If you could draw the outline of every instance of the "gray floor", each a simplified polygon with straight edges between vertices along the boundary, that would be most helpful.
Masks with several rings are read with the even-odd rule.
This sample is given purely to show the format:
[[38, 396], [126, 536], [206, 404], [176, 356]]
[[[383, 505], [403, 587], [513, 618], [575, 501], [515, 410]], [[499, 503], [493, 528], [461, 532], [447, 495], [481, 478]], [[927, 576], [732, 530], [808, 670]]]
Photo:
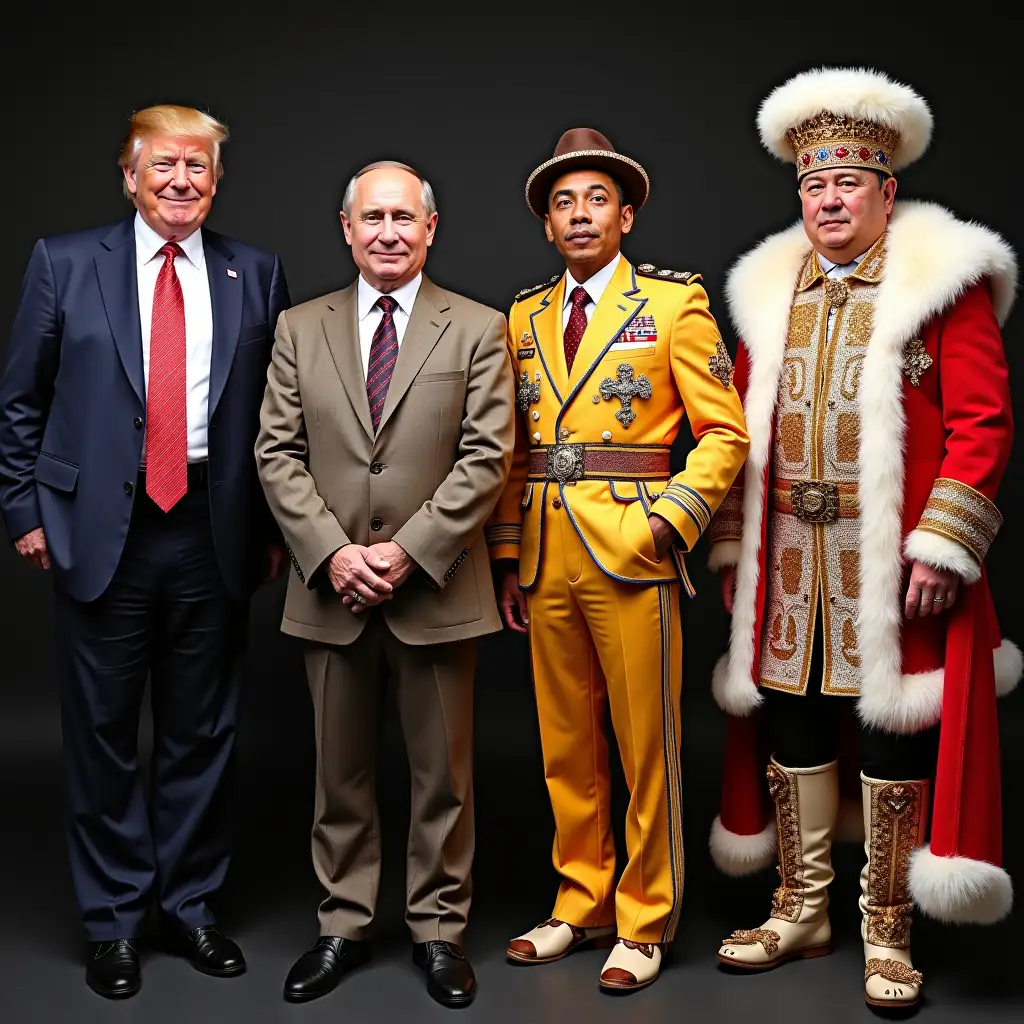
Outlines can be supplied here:
[[[447, 1011], [431, 1002], [411, 961], [401, 917], [404, 793], [399, 775], [384, 811], [385, 870], [375, 959], [324, 1000], [302, 1006], [286, 1005], [280, 988], [291, 962], [313, 938], [318, 894], [308, 860], [309, 764], [300, 756], [271, 772], [265, 748], [252, 748], [240, 767], [243, 777], [261, 779], [241, 792], [239, 849], [224, 900], [222, 922], [244, 947], [250, 971], [238, 980], [210, 980], [158, 947], [145, 952], [143, 991], [132, 1000], [114, 1005], [92, 994], [83, 983], [82, 957], [60, 830], [60, 774], [56, 755], [30, 761], [16, 738], [31, 735], [33, 752], [57, 739], [51, 725], [8, 722], [0, 775], [6, 833], [0, 852], [3, 916], [0, 933], [0, 1019], [6, 1024], [59, 1021], [179, 1024], [184, 1020], [257, 1024], [296, 1021], [426, 1022], [457, 1019], [511, 1024], [710, 1021], [851, 1022], [875, 1019], [861, 1001], [861, 959], [856, 908], [857, 850], [839, 849], [832, 915], [839, 948], [831, 957], [789, 965], [762, 976], [734, 976], [720, 971], [713, 960], [718, 939], [735, 927], [755, 927], [764, 918], [774, 878], [770, 874], [729, 883], [711, 869], [704, 840], [714, 797], [713, 781], [702, 786], [707, 745], [718, 743], [714, 730], [695, 729], [683, 767], [689, 774], [686, 902], [673, 962], [654, 987], [626, 998], [603, 995], [595, 985], [605, 953], [585, 951], [559, 964], [530, 969], [507, 965], [502, 954], [506, 939], [546, 916], [555, 881], [549, 863], [550, 823], [536, 818], [544, 799], [542, 778], [513, 775], [507, 768], [523, 762], [523, 752], [493, 744], [478, 756], [479, 843], [474, 914], [466, 946], [479, 975], [480, 997], [467, 1011]], [[915, 962], [925, 972], [928, 999], [921, 1012], [929, 1022], [1019, 1020], [1024, 1003], [1024, 982], [1003, 952], [1022, 940], [1020, 915], [993, 929], [947, 929], [923, 921], [915, 925]], [[1009, 744], [1007, 778], [1020, 774], [1020, 745]]]

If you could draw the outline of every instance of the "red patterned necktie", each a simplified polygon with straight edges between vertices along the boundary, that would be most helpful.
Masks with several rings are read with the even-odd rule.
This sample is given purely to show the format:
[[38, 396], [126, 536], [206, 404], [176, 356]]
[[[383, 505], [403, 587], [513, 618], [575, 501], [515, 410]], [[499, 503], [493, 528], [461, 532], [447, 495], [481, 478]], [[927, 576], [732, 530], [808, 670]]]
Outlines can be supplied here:
[[379, 426], [392, 374], [397, 360], [399, 348], [397, 334], [392, 314], [397, 304], [396, 300], [389, 296], [381, 296], [375, 304], [383, 310], [383, 315], [374, 333], [371, 344], [366, 384], [373, 428], [375, 433]]
[[567, 370], [571, 372], [573, 363], [583, 336], [587, 326], [585, 307], [591, 299], [584, 286], [577, 285], [571, 294], [572, 309], [564, 331], [563, 342]]
[[146, 493], [163, 511], [168, 512], [187, 491], [186, 344], [186, 334], [183, 293], [174, 266], [174, 259], [184, 253], [176, 243], [167, 243], [158, 252], [165, 259], [156, 281], [153, 303], [147, 396], [146, 456]]

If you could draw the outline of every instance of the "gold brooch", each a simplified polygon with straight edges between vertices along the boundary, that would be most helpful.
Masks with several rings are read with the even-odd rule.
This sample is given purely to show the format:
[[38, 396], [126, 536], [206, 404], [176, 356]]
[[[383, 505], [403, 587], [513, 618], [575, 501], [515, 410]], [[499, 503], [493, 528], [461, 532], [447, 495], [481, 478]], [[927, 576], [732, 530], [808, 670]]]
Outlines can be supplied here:
[[922, 374], [933, 365], [933, 358], [926, 352], [922, 338], [917, 338], [907, 343], [904, 347], [902, 365], [902, 371], [908, 378], [912, 386], [919, 388]]
[[849, 297], [849, 287], [847, 283], [844, 279], [838, 279], [826, 278], [825, 283], [826, 293], [829, 303], [833, 308], [837, 308], [843, 305]]

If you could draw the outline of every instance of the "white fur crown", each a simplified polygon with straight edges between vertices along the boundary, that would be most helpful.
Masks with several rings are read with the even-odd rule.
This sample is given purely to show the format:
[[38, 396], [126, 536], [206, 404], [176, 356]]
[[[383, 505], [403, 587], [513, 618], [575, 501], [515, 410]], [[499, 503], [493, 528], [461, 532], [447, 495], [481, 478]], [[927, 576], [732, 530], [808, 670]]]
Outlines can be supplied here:
[[765, 148], [781, 160], [795, 162], [799, 176], [827, 167], [859, 166], [889, 174], [917, 160], [929, 145], [933, 121], [927, 102], [912, 89], [879, 72], [860, 68], [823, 68], [802, 72], [774, 90], [762, 103], [756, 122]]

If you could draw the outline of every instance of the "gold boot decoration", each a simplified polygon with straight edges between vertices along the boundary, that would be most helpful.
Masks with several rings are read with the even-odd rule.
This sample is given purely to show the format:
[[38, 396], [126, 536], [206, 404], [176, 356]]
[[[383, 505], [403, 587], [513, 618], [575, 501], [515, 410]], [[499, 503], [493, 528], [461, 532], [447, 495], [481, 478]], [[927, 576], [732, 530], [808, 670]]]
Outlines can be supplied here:
[[910, 956], [910, 931], [912, 916], [912, 900], [909, 892], [908, 869], [911, 852], [923, 842], [927, 824], [929, 783], [925, 780], [894, 782], [873, 779], [861, 774], [862, 783], [867, 861], [861, 873], [860, 904], [865, 955], [865, 1001], [872, 1006], [893, 1009], [913, 1006], [918, 1002], [924, 977], [913, 968]]
[[779, 885], [773, 897], [771, 916], [760, 928], [734, 931], [719, 949], [718, 960], [730, 966], [752, 970], [762, 970], [772, 968], [788, 960], [826, 955], [831, 952], [831, 930], [827, 912], [828, 902], [827, 888], [834, 875], [831, 864], [831, 847], [838, 809], [838, 779], [837, 762], [807, 769], [793, 769], [782, 766], [772, 758], [767, 770], [769, 787], [776, 811]]

